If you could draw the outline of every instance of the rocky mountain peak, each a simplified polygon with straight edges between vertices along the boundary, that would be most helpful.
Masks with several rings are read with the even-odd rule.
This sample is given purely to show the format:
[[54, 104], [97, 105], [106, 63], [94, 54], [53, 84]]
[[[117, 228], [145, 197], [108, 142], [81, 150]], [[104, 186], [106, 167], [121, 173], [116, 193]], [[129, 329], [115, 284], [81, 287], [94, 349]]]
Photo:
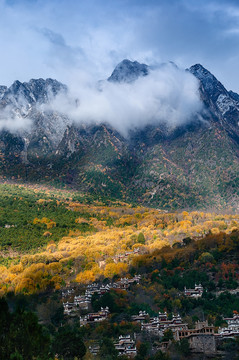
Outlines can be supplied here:
[[[40, 78], [41, 79], [32, 79], [28, 82], [21, 82], [17, 80], [8, 88], [4, 86], [0, 87], [0, 108], [3, 112], [4, 116], [8, 115], [10, 119], [16, 117], [30, 118], [34, 126], [34, 132], [41, 132], [43, 128], [45, 132], [50, 131], [48, 138], [55, 138], [59, 131], [56, 129], [61, 128], [60, 137], [64, 129], [62, 129], [62, 121], [65, 128], [66, 116], [59, 116], [54, 120], [53, 114], [45, 114], [40, 111], [38, 105], [45, 104], [51, 101], [52, 98], [62, 91], [67, 92], [67, 87], [56, 80], [50, 79], [45, 80]], [[24, 132], [27, 129], [23, 128]], [[48, 128], [52, 130], [47, 131]]]
[[24, 102], [30, 105], [37, 103], [44, 103], [48, 101], [50, 96], [54, 96], [61, 91], [66, 91], [67, 87], [61, 83], [56, 80], [50, 79], [45, 80], [40, 78], [41, 79], [32, 79], [28, 82], [23, 82], [23, 83], [18, 80], [15, 81], [9, 88], [5, 87], [0, 87], [0, 98], [2, 101], [2, 105], [7, 104], [12, 104], [16, 106], [19, 102], [19, 99], [21, 104]]
[[216, 77], [212, 74], [200, 64], [196, 64], [191, 66], [189, 70], [200, 82], [200, 91], [201, 97], [207, 108], [221, 121], [225, 119], [226, 123], [230, 122], [230, 127], [233, 123], [236, 127], [234, 130], [238, 131], [238, 127], [239, 107], [239, 95], [231, 91], [227, 91], [227, 90]]
[[215, 101], [216, 101], [219, 95], [222, 94], [226, 95], [227, 91], [224, 86], [220, 83], [212, 73], [206, 69], [200, 64], [195, 64], [189, 68], [189, 71], [199, 80], [204, 91], [206, 91], [211, 98]]
[[127, 59], [124, 59], [123, 61], [118, 64], [108, 79], [108, 81], [115, 82], [124, 82], [129, 83], [134, 81], [139, 78], [139, 77], [148, 75], [149, 70], [149, 66], [145, 64], [142, 64], [136, 61], [133, 62]]

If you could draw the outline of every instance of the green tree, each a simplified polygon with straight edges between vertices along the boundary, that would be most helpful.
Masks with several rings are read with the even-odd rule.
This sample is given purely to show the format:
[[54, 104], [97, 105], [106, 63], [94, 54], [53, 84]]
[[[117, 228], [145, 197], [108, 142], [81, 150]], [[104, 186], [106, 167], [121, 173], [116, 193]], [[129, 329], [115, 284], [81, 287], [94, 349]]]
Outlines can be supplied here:
[[140, 343], [140, 344], [137, 349], [137, 355], [135, 359], [138, 360], [144, 360], [148, 354], [149, 350], [149, 343], [145, 342], [144, 342]]
[[14, 313], [10, 314], [6, 301], [2, 299], [0, 301], [0, 359], [22, 360], [20, 359], [31, 360], [34, 358], [39, 358], [42, 360], [48, 360], [50, 356], [50, 338], [45, 332], [43, 327], [39, 324], [36, 315], [30, 312], [27, 312], [19, 308]]
[[7, 359], [7, 357], [10, 352], [10, 348], [9, 329], [11, 321], [11, 316], [9, 312], [8, 306], [5, 300], [4, 299], [0, 299], [0, 359]]
[[165, 341], [173, 340], [173, 333], [171, 329], [167, 329], [164, 333], [162, 340], [162, 341], [167, 342]]
[[213, 255], [212, 254], [208, 252], [203, 252], [205, 253], [202, 253], [200, 257], [199, 258], [199, 259], [201, 263], [205, 263], [210, 262], [208, 263], [213, 263], [214, 259]]
[[38, 325], [38, 320], [35, 314], [18, 309], [13, 315], [10, 327], [10, 332], [9, 336], [11, 343], [12, 354], [17, 350], [20, 355], [26, 360], [32, 360], [33, 357], [39, 357], [43, 360], [45, 359], [48, 360], [49, 358], [50, 338], [44, 331], [43, 327], [39, 323]]
[[70, 326], [66, 325], [67, 326], [60, 327], [57, 334], [56, 335], [53, 344], [53, 351], [59, 355], [63, 357], [64, 360], [72, 360], [76, 357], [82, 359], [86, 352], [86, 348], [81, 338], [81, 336], [80, 331], [76, 328], [71, 328]]
[[17, 351], [15, 352], [14, 353], [10, 355], [10, 360], [24, 360], [21, 354], [20, 355]]
[[145, 244], [145, 238], [143, 233], [141, 231], [138, 235], [138, 243]]
[[180, 353], [185, 356], [187, 356], [190, 352], [190, 347], [189, 342], [187, 338], [182, 338], [178, 344], [178, 348]]
[[101, 342], [99, 352], [100, 359], [109, 360], [113, 360], [118, 358], [118, 352], [115, 348], [113, 341], [109, 338], [104, 337]]

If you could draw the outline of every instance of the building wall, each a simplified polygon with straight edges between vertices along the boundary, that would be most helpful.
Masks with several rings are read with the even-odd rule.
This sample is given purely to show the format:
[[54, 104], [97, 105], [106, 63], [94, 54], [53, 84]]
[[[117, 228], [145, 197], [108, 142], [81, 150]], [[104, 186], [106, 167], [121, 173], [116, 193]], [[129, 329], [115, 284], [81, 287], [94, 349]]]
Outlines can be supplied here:
[[208, 334], [207, 335], [201, 334], [194, 334], [196, 335], [192, 335], [188, 338], [191, 350], [195, 352], [206, 353], [210, 354], [216, 352], [216, 348], [215, 337], [212, 333], [212, 335]]

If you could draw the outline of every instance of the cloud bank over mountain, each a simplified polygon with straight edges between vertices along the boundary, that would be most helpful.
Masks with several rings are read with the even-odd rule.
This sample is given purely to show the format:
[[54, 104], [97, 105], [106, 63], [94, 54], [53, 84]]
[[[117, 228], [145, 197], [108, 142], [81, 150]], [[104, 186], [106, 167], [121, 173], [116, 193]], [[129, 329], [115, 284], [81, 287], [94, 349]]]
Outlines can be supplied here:
[[12, 106], [7, 106], [6, 108], [0, 111], [0, 131], [5, 130], [7, 130], [14, 134], [17, 134], [20, 130], [20, 132], [25, 131], [30, 131], [32, 127], [33, 123], [33, 120], [29, 117], [25, 117], [20, 114], [21, 113], [14, 112]]
[[42, 110], [53, 110], [67, 115], [75, 124], [107, 123], [120, 132], [126, 137], [129, 130], [131, 130], [149, 125], [165, 123], [170, 129], [194, 120], [196, 114], [202, 110], [202, 104], [200, 100], [198, 89], [198, 81], [193, 75], [186, 71], [178, 68], [173, 64], [169, 63], [155, 69], [150, 70], [147, 76], [140, 77], [136, 80], [132, 82], [115, 82], [103, 81], [97, 84], [92, 83], [87, 77], [79, 82], [76, 80], [69, 90], [68, 95], [60, 94], [49, 104], [42, 106]]

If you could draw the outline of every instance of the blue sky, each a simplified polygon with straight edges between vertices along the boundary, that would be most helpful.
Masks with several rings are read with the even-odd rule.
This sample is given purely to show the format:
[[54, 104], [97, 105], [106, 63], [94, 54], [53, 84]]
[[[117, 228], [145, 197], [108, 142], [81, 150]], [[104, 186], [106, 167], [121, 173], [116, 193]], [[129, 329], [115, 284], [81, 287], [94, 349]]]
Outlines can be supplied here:
[[158, 63], [170, 60], [185, 68], [199, 62], [211, 71], [229, 89], [239, 92], [238, 71], [239, 57], [239, 1], [227, 0], [167, 0], [28, 0], [0, 0], [0, 45], [1, 49], [0, 64], [0, 84], [10, 85], [14, 80], [27, 81], [31, 78], [52, 77], [67, 83], [80, 74], [89, 74], [96, 79], [100, 79], [108, 77], [116, 64], [125, 58], [151, 64]]

